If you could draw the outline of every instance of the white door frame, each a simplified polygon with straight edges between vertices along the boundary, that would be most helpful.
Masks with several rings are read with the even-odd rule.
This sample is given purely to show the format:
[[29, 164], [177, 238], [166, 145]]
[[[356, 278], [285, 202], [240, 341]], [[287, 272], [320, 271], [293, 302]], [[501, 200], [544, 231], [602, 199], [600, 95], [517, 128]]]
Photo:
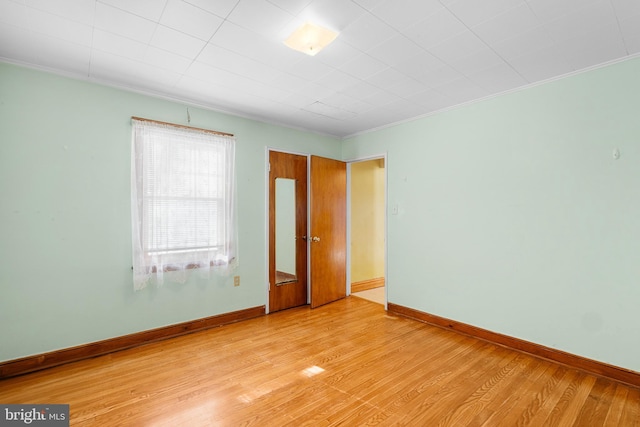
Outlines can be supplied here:
[[388, 203], [388, 165], [387, 152], [380, 154], [344, 160], [347, 164], [347, 250], [346, 254], [347, 272], [346, 276], [347, 296], [351, 294], [351, 206], [351, 164], [365, 161], [383, 159], [384, 161], [384, 204], [385, 208], [384, 215], [384, 272], [385, 288], [384, 307], [387, 311], [388, 299], [388, 278], [387, 239]]

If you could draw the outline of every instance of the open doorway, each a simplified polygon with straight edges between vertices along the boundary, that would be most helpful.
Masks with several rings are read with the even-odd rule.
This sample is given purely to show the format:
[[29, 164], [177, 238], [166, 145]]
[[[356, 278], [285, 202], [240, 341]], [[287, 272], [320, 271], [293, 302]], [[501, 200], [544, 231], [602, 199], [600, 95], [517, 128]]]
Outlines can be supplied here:
[[351, 295], [385, 305], [386, 301], [385, 276], [385, 250], [386, 220], [385, 216], [386, 206], [386, 187], [385, 158], [377, 158], [350, 163], [350, 250], [349, 271]]

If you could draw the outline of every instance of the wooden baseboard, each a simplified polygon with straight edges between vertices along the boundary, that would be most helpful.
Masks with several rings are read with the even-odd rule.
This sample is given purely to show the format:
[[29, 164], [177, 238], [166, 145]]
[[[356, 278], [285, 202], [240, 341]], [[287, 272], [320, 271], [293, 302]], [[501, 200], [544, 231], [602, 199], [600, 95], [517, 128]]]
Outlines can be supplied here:
[[356, 282], [351, 282], [351, 293], [358, 292], [385, 286], [385, 277], [380, 277], [378, 278], [370, 279], [362, 281]]
[[559, 363], [568, 367], [637, 387], [640, 387], [640, 373], [583, 357], [523, 340], [487, 330], [477, 327], [395, 304], [388, 302], [388, 312], [417, 320], [435, 326], [451, 330], [466, 335], [529, 354], [541, 358]]
[[224, 325], [265, 315], [265, 306], [259, 306], [168, 326], [127, 335], [82, 345], [4, 362], [0, 362], [0, 379], [11, 377], [72, 362], [90, 358], [166, 339], [175, 337]]

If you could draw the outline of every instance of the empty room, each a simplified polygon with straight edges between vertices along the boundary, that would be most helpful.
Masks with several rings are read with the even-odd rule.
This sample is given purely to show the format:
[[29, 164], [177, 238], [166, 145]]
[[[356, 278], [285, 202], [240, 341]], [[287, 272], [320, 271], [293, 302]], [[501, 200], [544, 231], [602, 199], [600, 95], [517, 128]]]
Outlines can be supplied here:
[[640, 426], [640, 47], [640, 2], [631, 0], [0, 0], [0, 425], [159, 426], [409, 425], [414, 426]]

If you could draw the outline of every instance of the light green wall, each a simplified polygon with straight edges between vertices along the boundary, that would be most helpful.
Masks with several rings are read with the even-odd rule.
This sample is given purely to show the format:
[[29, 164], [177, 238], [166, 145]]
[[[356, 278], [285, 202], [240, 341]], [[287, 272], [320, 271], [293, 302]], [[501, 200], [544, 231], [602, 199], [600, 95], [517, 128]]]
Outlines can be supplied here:
[[[351, 159], [388, 151], [388, 209], [398, 203], [399, 215], [388, 214], [388, 297], [391, 302], [640, 372], [640, 191], [640, 59], [634, 59], [349, 139], [343, 144], [343, 159]], [[622, 152], [618, 161], [612, 158], [614, 147]]]
[[238, 139], [236, 155], [238, 186], [240, 264], [241, 287], [233, 287], [232, 278], [194, 279], [183, 285], [165, 282], [163, 287], [134, 292], [131, 281], [130, 169], [130, 116], [137, 116], [186, 124], [186, 105], [6, 64], [0, 63], [0, 361], [8, 360], [222, 313], [265, 304], [266, 259], [265, 246], [265, 146], [338, 158], [341, 152], [339, 140], [191, 107], [191, 125], [234, 133]]

